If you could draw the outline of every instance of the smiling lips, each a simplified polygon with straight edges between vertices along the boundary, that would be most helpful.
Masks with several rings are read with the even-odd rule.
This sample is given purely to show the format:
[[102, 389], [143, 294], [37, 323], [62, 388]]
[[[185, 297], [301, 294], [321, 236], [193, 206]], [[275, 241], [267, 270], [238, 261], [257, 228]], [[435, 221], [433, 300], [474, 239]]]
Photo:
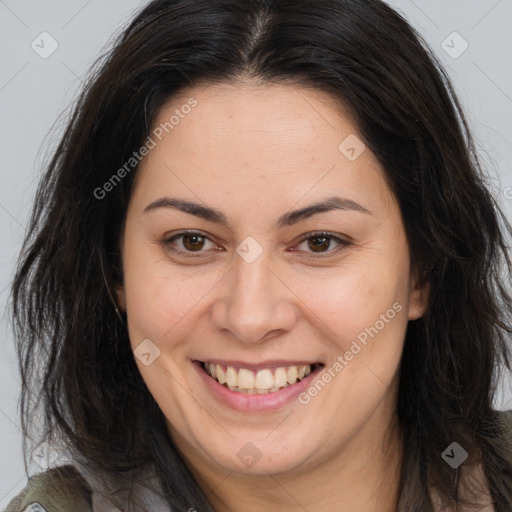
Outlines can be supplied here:
[[232, 391], [248, 394], [266, 394], [276, 392], [297, 383], [307, 377], [319, 364], [281, 367], [265, 369], [254, 371], [244, 368], [238, 368], [205, 362], [201, 364], [206, 373], [218, 382]]

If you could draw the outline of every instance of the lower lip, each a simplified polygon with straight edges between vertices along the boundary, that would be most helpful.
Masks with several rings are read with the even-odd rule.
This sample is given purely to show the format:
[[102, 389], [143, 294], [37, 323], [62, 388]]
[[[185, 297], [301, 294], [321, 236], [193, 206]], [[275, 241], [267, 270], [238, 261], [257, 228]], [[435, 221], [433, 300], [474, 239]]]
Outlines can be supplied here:
[[318, 367], [309, 375], [302, 380], [294, 384], [275, 392], [264, 394], [247, 394], [230, 390], [207, 374], [198, 361], [193, 361], [193, 364], [210, 393], [220, 402], [238, 411], [253, 412], [274, 411], [280, 409], [297, 399], [298, 395], [306, 390], [309, 385], [311, 380], [323, 370], [323, 366]]

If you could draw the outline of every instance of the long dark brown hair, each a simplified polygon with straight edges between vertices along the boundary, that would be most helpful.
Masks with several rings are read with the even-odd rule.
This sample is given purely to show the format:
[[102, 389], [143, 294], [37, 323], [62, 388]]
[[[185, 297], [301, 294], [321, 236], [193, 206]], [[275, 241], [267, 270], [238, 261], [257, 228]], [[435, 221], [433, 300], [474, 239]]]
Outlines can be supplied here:
[[70, 116], [68, 126], [42, 177], [12, 289], [13, 319], [23, 385], [21, 400], [22, 427], [27, 436], [38, 402], [44, 412], [41, 439], [63, 438], [78, 458], [116, 478], [154, 464], [167, 498], [178, 510], [212, 510], [207, 499], [180, 458], [166, 430], [163, 415], [142, 380], [131, 351], [124, 314], [116, 311], [112, 290], [123, 279], [119, 245], [136, 166], [103, 197], [98, 192], [144, 143], [161, 106], [179, 91], [196, 84], [254, 79], [260, 82], [303, 85], [327, 93], [350, 108], [361, 136], [385, 170], [387, 182], [399, 202], [413, 262], [431, 286], [426, 316], [409, 323], [401, 365], [396, 411], [404, 441], [400, 506], [403, 511], [433, 511], [428, 489], [434, 486], [453, 507], [460, 503], [460, 471], [452, 469], [440, 455], [454, 440], [466, 449], [472, 462], [482, 462], [496, 512], [510, 512], [512, 505], [512, 449], [493, 401], [501, 367], [510, 370], [509, 342], [512, 334], [511, 260], [506, 238], [512, 229], [492, 196], [463, 113], [448, 78], [426, 43], [397, 12], [380, 0], [156, 0], [147, 4], [115, 41], [115, 45], [98, 60]]

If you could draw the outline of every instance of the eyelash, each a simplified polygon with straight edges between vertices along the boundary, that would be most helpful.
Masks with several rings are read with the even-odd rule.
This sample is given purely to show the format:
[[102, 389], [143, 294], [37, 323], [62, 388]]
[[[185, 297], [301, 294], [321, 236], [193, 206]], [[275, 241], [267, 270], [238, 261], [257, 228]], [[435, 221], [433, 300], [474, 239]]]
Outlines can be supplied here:
[[[318, 232], [307, 233], [298, 243], [298, 245], [310, 239], [319, 238], [327, 238], [331, 240], [334, 240], [340, 244], [340, 246], [334, 249], [329, 250], [323, 253], [315, 253], [311, 252], [307, 258], [318, 259], [330, 257], [342, 249], [352, 245], [352, 243], [329, 232], [320, 231]], [[174, 241], [187, 235], [195, 235], [207, 240], [211, 241], [209, 237], [200, 232], [190, 231], [184, 231], [172, 236], [171, 238], [165, 239], [160, 243], [163, 247], [180, 256], [195, 258], [202, 257], [205, 251], [184, 251], [176, 248], [171, 245]]]

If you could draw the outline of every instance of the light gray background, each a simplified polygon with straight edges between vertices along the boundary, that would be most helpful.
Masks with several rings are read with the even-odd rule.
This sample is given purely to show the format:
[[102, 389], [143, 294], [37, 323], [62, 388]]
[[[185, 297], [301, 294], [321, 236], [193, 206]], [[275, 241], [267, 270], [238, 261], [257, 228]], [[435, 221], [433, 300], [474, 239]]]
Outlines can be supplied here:
[[[0, 193], [0, 335], [2, 341], [0, 351], [0, 510], [26, 485], [21, 455], [21, 440], [17, 407], [19, 380], [12, 337], [6, 314], [6, 302], [14, 265], [20, 246], [41, 167], [41, 160], [57, 143], [62, 124], [58, 124], [51, 138], [47, 137], [48, 131], [76, 96], [86, 72], [113, 34], [130, 20], [132, 14], [147, 2], [132, 0], [47, 0], [43, 2], [24, 0], [0, 0], [0, 136], [1, 144]], [[464, 106], [484, 161], [493, 179], [495, 195], [512, 219], [512, 86], [511, 37], [512, 0], [388, 0], [391, 5], [403, 13], [434, 49], [448, 70]], [[40, 34], [46, 31], [58, 42], [58, 49], [45, 60], [30, 47], [33, 41], [40, 42]], [[508, 375], [496, 402], [497, 409], [512, 409], [511, 381]], [[465, 45], [464, 40], [469, 45], [466, 51], [456, 58]], [[46, 39], [45, 48], [50, 48], [50, 41]]]

